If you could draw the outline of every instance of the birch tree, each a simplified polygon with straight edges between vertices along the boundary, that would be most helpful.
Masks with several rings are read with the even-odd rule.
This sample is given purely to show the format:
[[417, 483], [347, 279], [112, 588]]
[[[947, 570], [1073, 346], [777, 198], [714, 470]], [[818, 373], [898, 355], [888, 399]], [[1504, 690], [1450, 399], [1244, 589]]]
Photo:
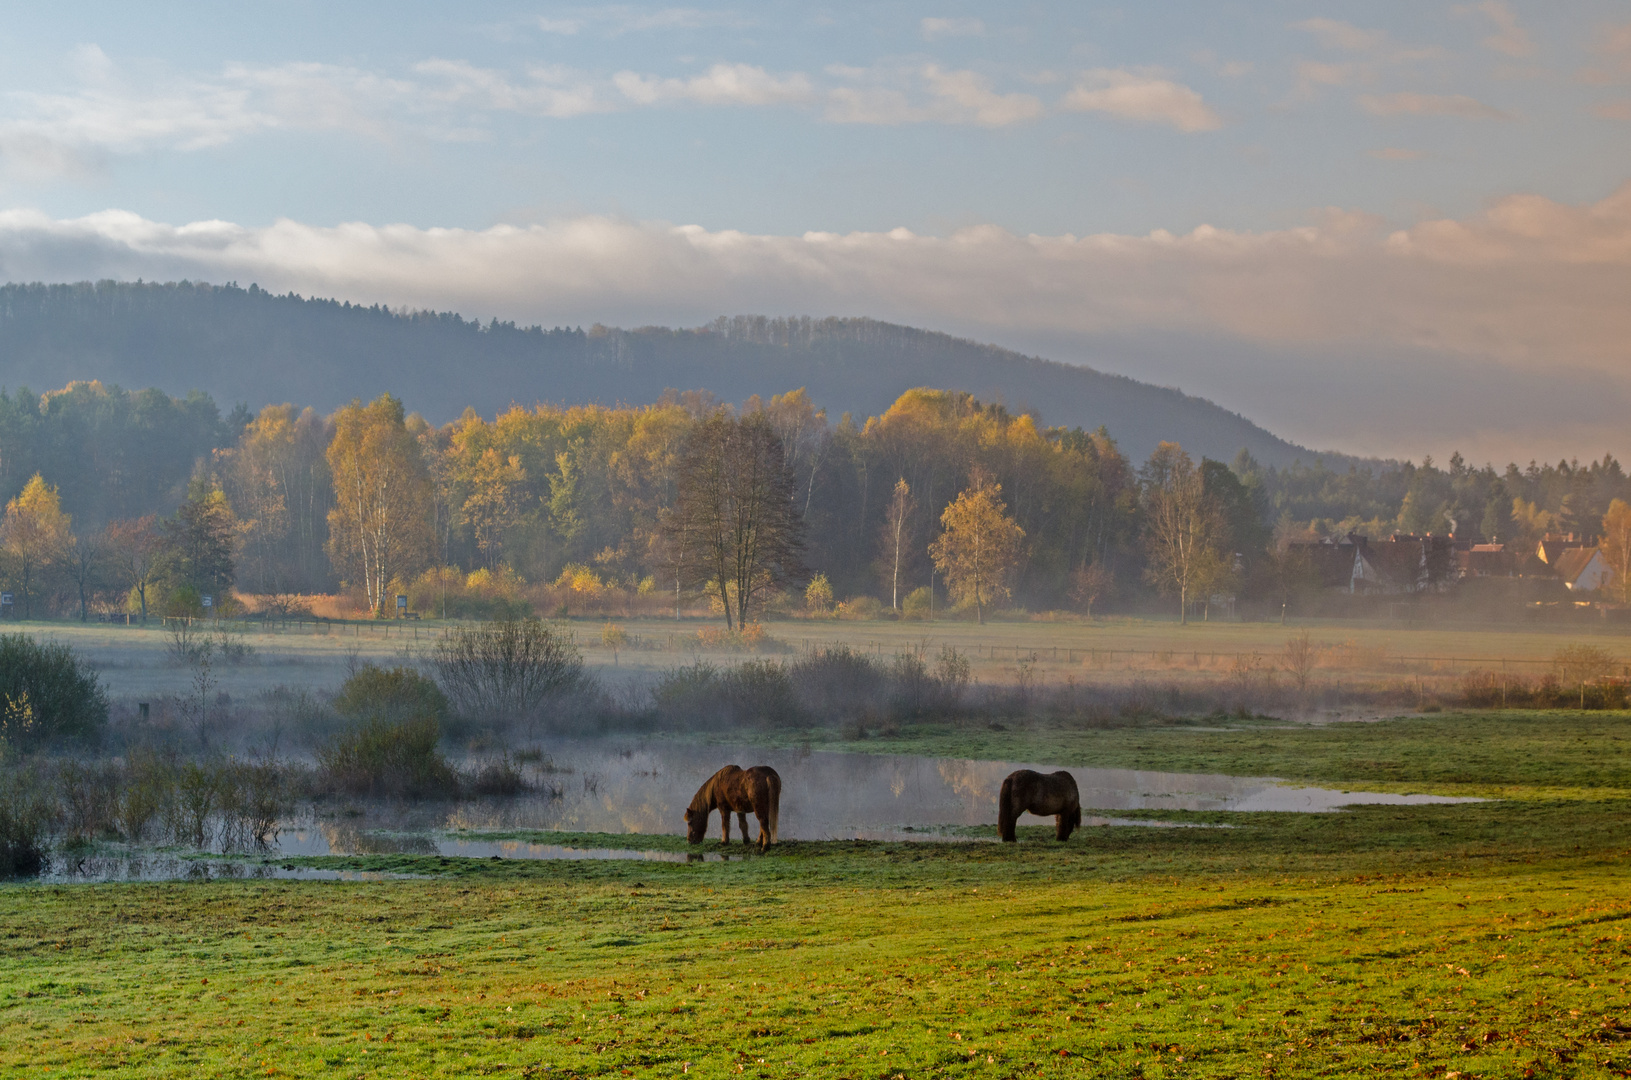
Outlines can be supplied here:
[[17, 496], [7, 503], [4, 519], [0, 519], [0, 548], [8, 558], [9, 573], [21, 603], [24, 618], [32, 618], [32, 602], [55, 558], [70, 539], [70, 517], [62, 511], [57, 487], [46, 484], [40, 474], [36, 473]]
[[1144, 467], [1147, 567], [1146, 576], [1162, 593], [1179, 598], [1181, 623], [1187, 622], [1188, 606], [1195, 591], [1215, 574], [1219, 558], [1217, 545], [1222, 533], [1222, 522], [1206, 493], [1202, 473], [1177, 443], [1162, 442]]
[[941, 516], [942, 532], [928, 550], [955, 600], [974, 604], [978, 623], [983, 624], [984, 609], [1011, 596], [1011, 578], [1017, 566], [1025, 531], [1008, 515], [1001, 497], [1001, 486], [978, 474], [970, 488], [963, 491]]
[[431, 549], [431, 481], [417, 441], [407, 429], [401, 402], [387, 393], [366, 406], [356, 400], [334, 416], [334, 437], [326, 453], [333, 480], [336, 503], [329, 514], [330, 552], [337, 569], [352, 582], [362, 584], [369, 609], [378, 617], [383, 616], [392, 580], [408, 576], [422, 565]]

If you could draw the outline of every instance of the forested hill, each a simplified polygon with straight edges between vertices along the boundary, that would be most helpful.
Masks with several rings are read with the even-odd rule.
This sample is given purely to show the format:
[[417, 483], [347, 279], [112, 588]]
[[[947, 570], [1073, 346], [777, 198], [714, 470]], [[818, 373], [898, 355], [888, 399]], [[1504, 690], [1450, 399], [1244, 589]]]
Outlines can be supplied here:
[[919, 385], [966, 391], [1017, 409], [1035, 409], [1046, 424], [1093, 429], [1104, 424], [1133, 460], [1141, 460], [1163, 439], [1176, 440], [1196, 454], [1230, 461], [1242, 447], [1264, 464], [1283, 465], [1315, 456], [1211, 402], [1120, 376], [1028, 356], [943, 334], [864, 319], [723, 318], [697, 329], [544, 329], [472, 322], [452, 313], [402, 313], [233, 285], [102, 283], [0, 286], [0, 387], [54, 390], [71, 380], [96, 379], [130, 388], [157, 387], [178, 395], [197, 388], [225, 403], [263, 404], [290, 401], [326, 410], [389, 390], [433, 422], [447, 421], [469, 406], [488, 416], [512, 403], [642, 403], [656, 400], [666, 388], [709, 390], [728, 402], [802, 387], [833, 416], [849, 411], [859, 419], [882, 412], [902, 391]]

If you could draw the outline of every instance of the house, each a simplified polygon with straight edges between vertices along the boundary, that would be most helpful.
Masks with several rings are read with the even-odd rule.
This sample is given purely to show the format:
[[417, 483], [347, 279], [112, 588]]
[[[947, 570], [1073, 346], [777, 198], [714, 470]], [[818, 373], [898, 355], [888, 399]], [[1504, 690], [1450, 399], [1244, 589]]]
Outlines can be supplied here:
[[1574, 533], [1560, 534], [1547, 533], [1537, 544], [1536, 557], [1548, 566], [1554, 566], [1558, 558], [1568, 551], [1584, 549], [1588, 547], [1585, 541]]
[[1322, 587], [1358, 594], [1397, 594], [1444, 587], [1454, 575], [1455, 565], [1453, 542], [1448, 536], [1395, 534], [1386, 540], [1373, 543], [1365, 536], [1350, 533], [1344, 537], [1313, 542], [1294, 542], [1289, 547], [1306, 558]]
[[1517, 575], [1517, 565], [1513, 552], [1508, 551], [1506, 545], [1498, 543], [1469, 544], [1456, 550], [1457, 577], [1462, 580], [1473, 578], [1512, 577]]
[[1606, 586], [1614, 578], [1614, 572], [1604, 558], [1600, 547], [1578, 547], [1561, 550], [1550, 562], [1553, 571], [1568, 589], [1574, 592], [1595, 592]]

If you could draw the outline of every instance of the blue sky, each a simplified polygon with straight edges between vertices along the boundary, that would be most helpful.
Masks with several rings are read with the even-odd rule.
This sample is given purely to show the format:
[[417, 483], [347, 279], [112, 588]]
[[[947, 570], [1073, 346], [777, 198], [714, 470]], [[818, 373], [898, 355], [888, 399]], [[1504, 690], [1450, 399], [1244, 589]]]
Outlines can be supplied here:
[[[550, 323], [698, 322], [722, 312], [870, 314], [942, 328], [1201, 392], [1305, 443], [1374, 452], [1446, 453], [1445, 440], [1488, 451], [1601, 453], [1631, 392], [1625, 305], [1631, 222], [1631, 2], [1284, 3], [759, 4], [730, 7], [516, 4], [8, 5], [0, 25], [0, 271], [7, 279], [192, 276]], [[1472, 415], [1462, 406], [1468, 378], [1487, 384]]]

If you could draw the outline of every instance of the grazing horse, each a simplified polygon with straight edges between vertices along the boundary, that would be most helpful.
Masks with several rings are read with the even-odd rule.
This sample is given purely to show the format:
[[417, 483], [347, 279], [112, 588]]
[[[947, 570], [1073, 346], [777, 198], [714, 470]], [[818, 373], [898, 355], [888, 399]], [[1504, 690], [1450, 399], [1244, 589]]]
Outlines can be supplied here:
[[735, 765], [727, 765], [708, 779], [696, 793], [684, 815], [690, 844], [702, 843], [710, 814], [714, 809], [719, 809], [722, 825], [722, 843], [730, 843], [730, 815], [734, 812], [738, 816], [743, 843], [748, 842], [747, 812], [751, 811], [757, 816], [760, 826], [758, 842], [761, 851], [776, 842], [781, 781], [775, 770], [768, 766], [756, 766], [745, 770]]
[[1057, 839], [1064, 842], [1082, 822], [1078, 788], [1072, 773], [1062, 770], [1047, 775], [1023, 769], [1012, 773], [1004, 780], [999, 797], [999, 830], [1002, 842], [1016, 841], [1015, 823], [1021, 814], [1027, 812], [1041, 816], [1056, 815]]

